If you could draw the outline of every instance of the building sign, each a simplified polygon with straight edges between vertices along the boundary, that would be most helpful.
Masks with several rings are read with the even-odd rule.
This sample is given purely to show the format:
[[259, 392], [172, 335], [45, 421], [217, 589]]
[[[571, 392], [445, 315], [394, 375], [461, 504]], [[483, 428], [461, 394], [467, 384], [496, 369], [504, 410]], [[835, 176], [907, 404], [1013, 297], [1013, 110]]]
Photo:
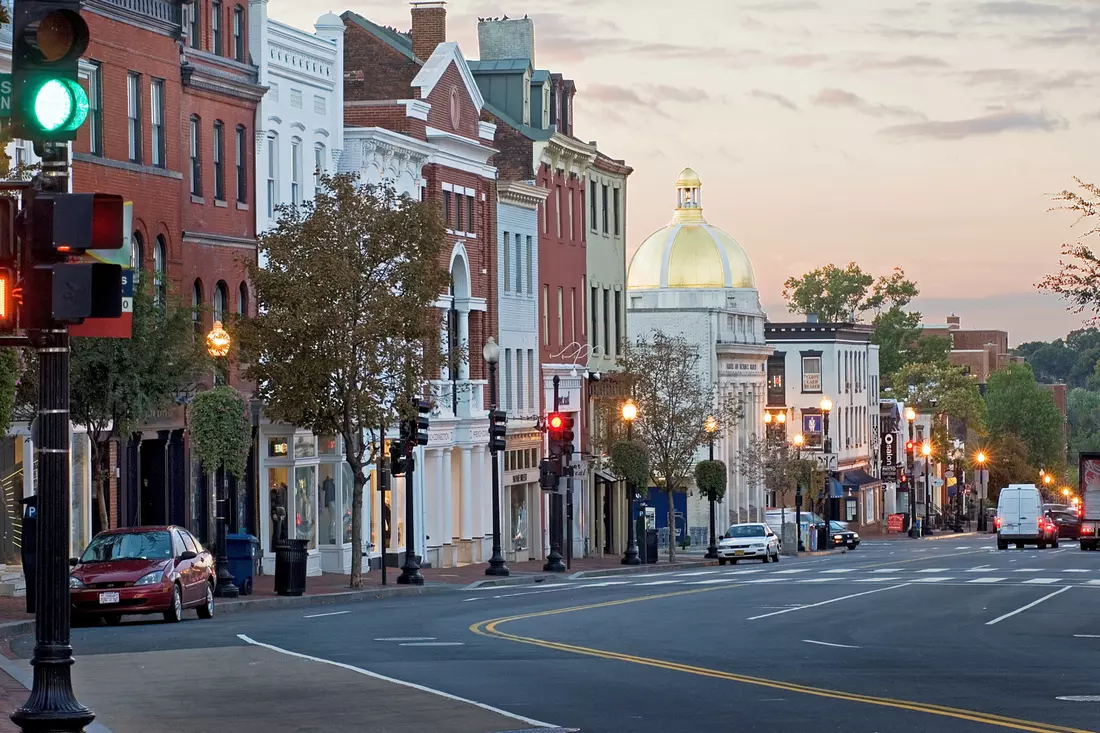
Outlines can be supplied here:
[[526, 469], [518, 471], [506, 472], [503, 478], [503, 483], [507, 486], [524, 484], [534, 482], [538, 477], [538, 468], [533, 469]]
[[725, 367], [727, 371], [740, 372], [757, 371], [758, 365], [754, 363], [730, 362], [726, 362]]
[[802, 414], [802, 429], [804, 434], [820, 434], [822, 431], [822, 416], [819, 414]]
[[767, 405], [776, 407], [785, 406], [785, 356], [779, 355], [778, 357], [774, 356], [769, 358], [767, 364]]
[[289, 439], [286, 437], [272, 437], [268, 439], [269, 451], [269, 457], [276, 458], [285, 458], [289, 457]]
[[890, 532], [899, 533], [903, 531], [905, 514], [894, 514], [888, 515], [887, 522], [887, 531]]
[[880, 453], [881, 457], [881, 465], [885, 468], [894, 468], [897, 464], [897, 452], [896, 437], [892, 432], [887, 432], [882, 436]]

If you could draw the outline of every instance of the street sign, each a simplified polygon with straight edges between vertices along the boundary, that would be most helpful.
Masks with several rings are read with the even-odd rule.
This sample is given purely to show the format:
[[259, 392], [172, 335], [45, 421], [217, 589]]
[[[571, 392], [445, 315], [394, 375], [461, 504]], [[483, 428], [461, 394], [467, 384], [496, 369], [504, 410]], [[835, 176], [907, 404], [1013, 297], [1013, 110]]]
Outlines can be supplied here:
[[12, 75], [9, 73], [0, 73], [0, 118], [10, 118], [11, 114], [12, 84]]
[[888, 432], [882, 436], [881, 447], [882, 467], [887, 468], [892, 468], [897, 465], [896, 456], [896, 443], [895, 434]]

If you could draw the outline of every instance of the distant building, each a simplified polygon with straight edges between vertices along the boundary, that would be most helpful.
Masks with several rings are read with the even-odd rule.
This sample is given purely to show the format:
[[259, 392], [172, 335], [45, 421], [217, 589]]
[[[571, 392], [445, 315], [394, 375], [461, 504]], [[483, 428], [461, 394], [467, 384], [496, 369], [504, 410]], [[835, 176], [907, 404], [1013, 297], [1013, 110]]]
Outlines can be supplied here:
[[946, 324], [922, 325], [922, 337], [933, 336], [947, 337], [951, 339], [951, 350], [949, 354], [949, 361], [952, 365], [961, 367], [976, 379], [983, 394], [991, 373], [1013, 362], [1023, 362], [1022, 358], [1009, 354], [1009, 335], [1007, 331], [986, 329], [968, 330], [961, 329], [961, 318], [953, 314], [947, 317]]

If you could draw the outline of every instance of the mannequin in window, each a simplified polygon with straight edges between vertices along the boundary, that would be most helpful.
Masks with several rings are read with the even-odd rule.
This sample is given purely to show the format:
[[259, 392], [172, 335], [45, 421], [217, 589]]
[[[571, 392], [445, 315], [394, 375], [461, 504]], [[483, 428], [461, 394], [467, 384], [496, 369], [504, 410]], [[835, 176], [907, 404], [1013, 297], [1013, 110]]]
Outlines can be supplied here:
[[336, 544], [337, 540], [335, 496], [335, 482], [331, 476], [325, 478], [321, 485], [322, 507], [322, 524], [326, 544]]
[[279, 484], [270, 490], [271, 544], [272, 550], [282, 540], [287, 538], [287, 529], [286, 525], [287, 517], [286, 509], [283, 505], [283, 501], [287, 488], [285, 484]]

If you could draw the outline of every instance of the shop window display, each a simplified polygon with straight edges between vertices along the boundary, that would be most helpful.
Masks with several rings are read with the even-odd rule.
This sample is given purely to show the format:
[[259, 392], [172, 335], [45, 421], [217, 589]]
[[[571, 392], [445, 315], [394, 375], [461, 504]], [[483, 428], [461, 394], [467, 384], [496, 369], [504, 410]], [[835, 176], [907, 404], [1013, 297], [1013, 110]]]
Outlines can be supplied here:
[[[343, 537], [343, 543], [352, 543], [352, 519], [353, 507], [354, 473], [350, 466], [345, 462], [341, 462], [342, 479], [341, 484], [343, 515], [342, 519]], [[366, 505], [366, 500], [370, 495], [370, 484], [364, 487], [364, 505]]]
[[513, 532], [513, 551], [518, 552], [529, 550], [527, 492], [521, 487], [514, 487], [511, 491], [511, 524]]
[[288, 494], [288, 468], [271, 468], [268, 472], [270, 493], [269, 504], [271, 535], [271, 547], [273, 548], [281, 541], [289, 538], [288, 531], [288, 512], [287, 508]]
[[309, 549], [316, 549], [317, 543], [316, 520], [315, 510], [317, 505], [316, 488], [316, 474], [313, 467], [297, 467], [295, 471], [295, 539], [309, 540]]
[[320, 498], [319, 531], [321, 544], [330, 545], [336, 545], [341, 534], [339, 527], [340, 519], [340, 511], [336, 487], [335, 474], [337, 467], [331, 464], [324, 464], [319, 467], [320, 477]]

